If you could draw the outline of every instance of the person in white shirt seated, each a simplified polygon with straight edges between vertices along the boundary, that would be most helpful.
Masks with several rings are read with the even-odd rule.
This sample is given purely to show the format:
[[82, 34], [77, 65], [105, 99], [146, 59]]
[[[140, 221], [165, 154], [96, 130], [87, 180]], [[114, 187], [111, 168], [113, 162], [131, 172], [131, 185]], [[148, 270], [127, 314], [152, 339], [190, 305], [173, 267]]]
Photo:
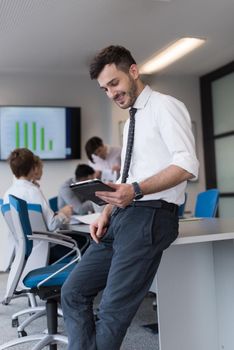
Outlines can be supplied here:
[[94, 211], [94, 207], [92, 201], [86, 200], [80, 196], [78, 197], [76, 193], [70, 188], [71, 183], [88, 180], [95, 178], [96, 174], [93, 168], [86, 164], [80, 164], [76, 167], [75, 174], [75, 178], [70, 178], [63, 183], [59, 190], [58, 199], [58, 208], [61, 208], [68, 204], [72, 206], [73, 214], [83, 215], [95, 212]]
[[4, 203], [9, 203], [9, 194], [13, 195], [24, 200], [28, 203], [40, 204], [42, 208], [42, 211], [45, 222], [49, 231], [53, 231], [60, 228], [64, 224], [69, 222], [72, 212], [72, 207], [69, 205], [67, 205], [62, 208], [56, 213], [51, 209], [37, 182], [40, 178], [42, 174], [42, 162], [37, 159], [39, 158], [32, 153], [29, 149], [23, 148], [19, 148], [12, 151], [8, 159], [9, 164], [13, 174], [14, 174], [15, 178], [11, 186], [4, 195]]
[[103, 180], [101, 181], [115, 182], [119, 176], [120, 169], [121, 163], [121, 147], [117, 146], [111, 146], [103, 143], [102, 139], [96, 136], [94, 136], [87, 141], [85, 147], [86, 153], [89, 160], [89, 165], [95, 169], [97, 176]]

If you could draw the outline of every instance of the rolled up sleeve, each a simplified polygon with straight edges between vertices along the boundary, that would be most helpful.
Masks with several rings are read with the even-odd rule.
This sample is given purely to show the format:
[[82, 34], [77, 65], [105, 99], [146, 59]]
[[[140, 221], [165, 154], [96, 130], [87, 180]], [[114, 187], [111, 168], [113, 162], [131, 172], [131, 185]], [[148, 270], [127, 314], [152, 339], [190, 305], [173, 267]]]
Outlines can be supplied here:
[[160, 111], [163, 115], [163, 118], [160, 119], [160, 130], [163, 139], [172, 157], [171, 164], [175, 165], [184, 169], [193, 175], [193, 180], [197, 179], [198, 175], [199, 167], [199, 163], [195, 151], [195, 143], [194, 136], [192, 132], [191, 122], [189, 114], [184, 104], [177, 100], [172, 97], [164, 95], [163, 100], [160, 106]]

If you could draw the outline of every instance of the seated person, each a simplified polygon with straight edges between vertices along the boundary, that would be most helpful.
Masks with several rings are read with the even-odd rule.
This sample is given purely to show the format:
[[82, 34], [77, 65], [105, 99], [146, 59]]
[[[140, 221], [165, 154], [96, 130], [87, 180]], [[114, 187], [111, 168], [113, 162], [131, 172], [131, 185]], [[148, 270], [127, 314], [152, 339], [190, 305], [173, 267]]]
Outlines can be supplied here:
[[74, 214], [83, 215], [94, 212], [94, 207], [92, 202], [80, 197], [78, 198], [77, 196], [70, 187], [70, 184], [75, 182], [87, 180], [96, 178], [95, 177], [95, 172], [93, 168], [88, 165], [84, 164], [79, 164], [81, 165], [78, 165], [75, 171], [75, 180], [74, 178], [70, 178], [64, 182], [64, 183], [59, 190], [58, 199], [58, 208], [62, 208], [64, 205], [68, 204], [72, 205], [73, 212]]
[[8, 195], [11, 194], [26, 201], [27, 203], [31, 203], [40, 204], [42, 208], [43, 216], [46, 224], [49, 231], [53, 231], [61, 227], [65, 223], [69, 222], [72, 212], [72, 208], [70, 205], [66, 205], [57, 212], [59, 213], [54, 213], [51, 209], [40, 188], [39, 187], [37, 182], [40, 178], [42, 174], [42, 163], [39, 157], [35, 156], [31, 151], [25, 148], [19, 148], [12, 151], [8, 159], [11, 169], [15, 177], [14, 181], [12, 185], [6, 192], [4, 195], [4, 203], [8, 203], [9, 201]]
[[95, 136], [95, 137], [90, 138], [87, 142], [85, 146], [86, 153], [89, 160], [89, 164], [95, 169], [96, 173], [96, 177], [100, 178], [104, 181], [110, 181], [115, 182], [119, 176], [121, 161], [121, 147], [117, 146], [111, 146], [103, 143], [101, 138]]

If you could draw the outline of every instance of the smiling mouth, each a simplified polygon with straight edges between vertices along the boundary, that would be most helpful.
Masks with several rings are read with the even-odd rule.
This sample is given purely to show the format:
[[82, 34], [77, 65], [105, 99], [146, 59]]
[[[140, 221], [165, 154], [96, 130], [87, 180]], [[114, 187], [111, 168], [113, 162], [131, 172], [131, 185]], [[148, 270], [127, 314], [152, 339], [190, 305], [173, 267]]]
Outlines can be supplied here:
[[114, 99], [115, 102], [119, 103], [123, 103], [125, 101], [123, 101], [125, 94], [126, 93], [120, 93], [122, 94], [118, 94]]

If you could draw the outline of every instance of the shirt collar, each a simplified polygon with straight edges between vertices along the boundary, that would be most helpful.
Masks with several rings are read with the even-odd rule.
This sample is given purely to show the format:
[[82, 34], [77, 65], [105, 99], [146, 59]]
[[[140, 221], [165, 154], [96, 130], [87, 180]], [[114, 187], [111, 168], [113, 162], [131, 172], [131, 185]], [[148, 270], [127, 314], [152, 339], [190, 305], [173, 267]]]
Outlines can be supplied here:
[[137, 98], [133, 106], [135, 108], [139, 109], [143, 109], [147, 103], [152, 93], [152, 89], [147, 85], [145, 87]]
[[21, 178], [21, 179], [14, 177], [13, 180], [13, 182], [20, 185], [25, 184], [30, 185], [34, 185], [31, 181], [24, 179]]

